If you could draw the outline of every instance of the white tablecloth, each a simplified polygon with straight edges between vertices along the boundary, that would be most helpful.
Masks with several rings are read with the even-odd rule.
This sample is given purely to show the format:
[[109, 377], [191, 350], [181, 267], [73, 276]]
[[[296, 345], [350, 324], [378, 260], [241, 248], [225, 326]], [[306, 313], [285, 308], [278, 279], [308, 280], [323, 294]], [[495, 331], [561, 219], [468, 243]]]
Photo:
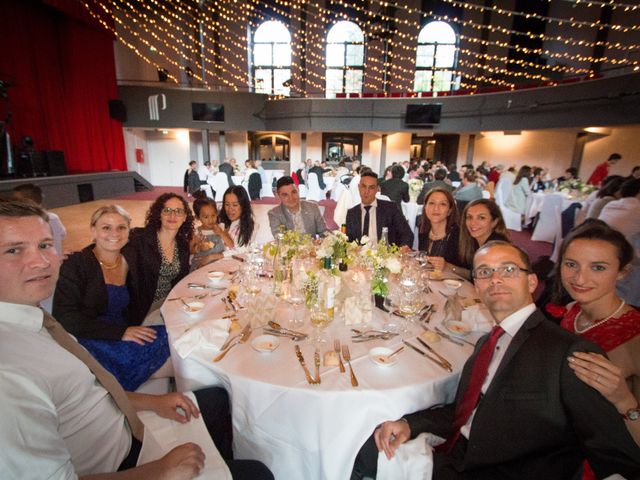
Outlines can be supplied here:
[[[222, 385], [230, 392], [234, 431], [234, 450], [237, 458], [253, 458], [264, 462], [274, 473], [276, 479], [348, 479], [357, 452], [378, 423], [438, 404], [452, 401], [462, 366], [472, 351], [472, 346], [459, 347], [443, 340], [433, 346], [453, 364], [454, 373], [449, 373], [409, 349], [402, 353], [397, 363], [389, 367], [380, 367], [373, 364], [366, 355], [371, 347], [383, 345], [393, 348], [401, 345], [399, 336], [391, 340], [351, 344], [349, 330], [338, 316], [328, 330], [328, 337], [350, 344], [353, 368], [361, 385], [356, 389], [351, 386], [348, 373], [341, 374], [337, 367], [322, 367], [322, 385], [309, 385], [294, 353], [294, 342], [282, 337], [280, 345], [273, 353], [258, 353], [247, 344], [237, 346], [219, 363], [211, 361], [217, 352], [201, 350], [182, 360], [171, 347], [177, 387], [180, 391], [191, 390], [210, 385]], [[171, 344], [192, 324], [203, 318], [219, 318], [224, 312], [224, 303], [217, 296], [205, 299], [206, 307], [198, 317], [191, 317], [182, 311], [180, 302], [165, 302], [162, 308]], [[201, 291], [187, 289], [187, 282], [206, 282], [206, 271], [214, 269], [227, 270], [237, 268], [235, 260], [225, 259], [194, 272], [177, 284], [168, 297], [197, 294]], [[437, 290], [443, 288], [442, 282], [431, 282], [436, 293], [425, 296], [425, 301], [441, 306], [431, 322], [437, 325], [441, 320], [444, 298]], [[307, 364], [312, 372], [314, 347], [309, 341], [299, 342]], [[286, 326], [290, 313], [282, 303], [276, 314], [276, 319]], [[373, 326], [380, 326], [385, 319], [385, 314], [377, 309]], [[471, 295], [470, 284], [465, 284], [461, 293]], [[253, 337], [261, 333], [259, 329], [254, 329]], [[311, 330], [306, 324], [302, 330]]]

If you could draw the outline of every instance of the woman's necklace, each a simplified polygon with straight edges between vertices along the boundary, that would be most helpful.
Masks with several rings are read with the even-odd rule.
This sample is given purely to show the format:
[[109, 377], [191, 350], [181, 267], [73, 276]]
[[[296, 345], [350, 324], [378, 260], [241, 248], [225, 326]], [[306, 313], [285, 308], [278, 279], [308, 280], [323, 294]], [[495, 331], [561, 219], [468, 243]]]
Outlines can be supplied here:
[[100, 259], [98, 255], [95, 250], [93, 251], [94, 255], [103, 269], [108, 270], [112, 270], [120, 266], [122, 259], [122, 254], [119, 254], [115, 262], [111, 264], [108, 263]]
[[574, 327], [576, 333], [581, 334], [602, 324], [606, 322], [620, 312], [626, 303], [623, 299], [620, 304], [615, 311], [605, 318], [601, 320], [591, 324], [583, 328], [582, 329], [578, 328], [578, 322], [581, 315], [582, 311], [579, 312], [575, 318]]

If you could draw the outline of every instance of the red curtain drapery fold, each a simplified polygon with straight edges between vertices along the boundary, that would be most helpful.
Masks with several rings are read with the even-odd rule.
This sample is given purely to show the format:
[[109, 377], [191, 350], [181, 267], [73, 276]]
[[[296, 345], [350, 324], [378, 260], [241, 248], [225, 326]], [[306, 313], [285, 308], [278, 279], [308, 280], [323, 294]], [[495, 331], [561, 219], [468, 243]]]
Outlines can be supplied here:
[[9, 129], [15, 146], [24, 135], [32, 136], [37, 150], [64, 150], [67, 169], [72, 173], [127, 170], [122, 125], [109, 117], [108, 100], [118, 98], [112, 38], [108, 33], [97, 29], [82, 21], [67, 16], [38, 2], [28, 1], [2, 1], [0, 8], [0, 29], [3, 33], [3, 46], [0, 50], [0, 79], [10, 83], [8, 90], [12, 119]]

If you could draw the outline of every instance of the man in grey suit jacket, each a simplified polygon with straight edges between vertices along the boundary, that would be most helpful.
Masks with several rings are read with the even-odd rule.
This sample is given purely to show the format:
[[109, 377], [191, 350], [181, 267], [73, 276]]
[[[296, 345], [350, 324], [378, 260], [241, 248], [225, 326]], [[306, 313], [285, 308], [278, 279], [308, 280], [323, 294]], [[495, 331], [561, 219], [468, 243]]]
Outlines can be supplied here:
[[268, 211], [268, 215], [271, 229], [274, 238], [282, 227], [286, 230], [296, 230], [313, 235], [324, 235], [327, 231], [326, 224], [318, 205], [312, 202], [300, 200], [298, 190], [291, 176], [284, 176], [277, 180], [276, 189], [276, 193], [281, 202], [281, 204]]
[[[476, 291], [504, 332], [499, 336], [491, 353], [486, 375], [477, 375], [482, 385], [478, 400], [469, 402], [474, 364], [486, 351], [482, 345], [491, 345], [486, 336], [481, 339], [463, 369], [454, 403], [410, 414], [397, 421], [383, 422], [359, 452], [352, 478], [361, 478], [362, 474], [375, 478], [378, 449], [391, 459], [399, 445], [423, 432], [431, 432], [450, 440], [446, 450], [436, 449], [433, 459], [433, 479], [579, 479], [583, 461], [587, 460], [599, 479], [617, 473], [627, 478], [640, 478], [640, 450], [627, 430], [620, 413], [597, 391], [579, 379], [569, 366], [575, 351], [602, 352], [597, 346], [547, 321], [535, 307], [531, 298], [538, 282], [526, 253], [506, 242], [492, 241], [481, 247], [474, 257], [474, 274]], [[471, 416], [461, 415], [466, 402]], [[453, 426], [456, 418], [461, 427], [455, 431]]]

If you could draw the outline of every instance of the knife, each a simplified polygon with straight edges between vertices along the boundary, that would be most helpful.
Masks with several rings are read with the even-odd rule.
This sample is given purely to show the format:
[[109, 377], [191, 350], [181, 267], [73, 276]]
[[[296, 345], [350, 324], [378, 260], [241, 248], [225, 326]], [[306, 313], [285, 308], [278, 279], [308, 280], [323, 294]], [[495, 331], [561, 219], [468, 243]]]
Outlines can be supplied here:
[[320, 354], [319, 349], [316, 348], [314, 355], [315, 369], [315, 379], [317, 384], [321, 384], [320, 369], [320, 363], [321, 365]]
[[[436, 326], [435, 328], [438, 334], [450, 341], [454, 343], [456, 343], [450, 335], [444, 332], [438, 327]], [[462, 338], [456, 337], [455, 338], [456, 341], [463, 342], [475, 348], [475, 344]]]
[[245, 262], [245, 259], [243, 257], [233, 254], [235, 255], [231, 255], [231, 259], [232, 258], [240, 262]]
[[314, 384], [317, 382], [315, 382], [306, 366], [305, 361], [299, 346], [295, 344], [295, 352], [299, 362], [303, 369], [308, 383], [310, 384]]
[[430, 355], [404, 340], [403, 339], [403, 343], [418, 353], [430, 360], [438, 365], [442, 368], [450, 372], [452, 372], [452, 368], [446, 366], [436, 358], [431, 356]]
[[418, 342], [424, 346], [428, 351], [434, 354], [437, 358], [441, 360], [442, 363], [450, 368], [452, 367], [451, 363], [445, 358], [437, 352], [430, 346], [420, 338], [418, 336], [417, 338]]

